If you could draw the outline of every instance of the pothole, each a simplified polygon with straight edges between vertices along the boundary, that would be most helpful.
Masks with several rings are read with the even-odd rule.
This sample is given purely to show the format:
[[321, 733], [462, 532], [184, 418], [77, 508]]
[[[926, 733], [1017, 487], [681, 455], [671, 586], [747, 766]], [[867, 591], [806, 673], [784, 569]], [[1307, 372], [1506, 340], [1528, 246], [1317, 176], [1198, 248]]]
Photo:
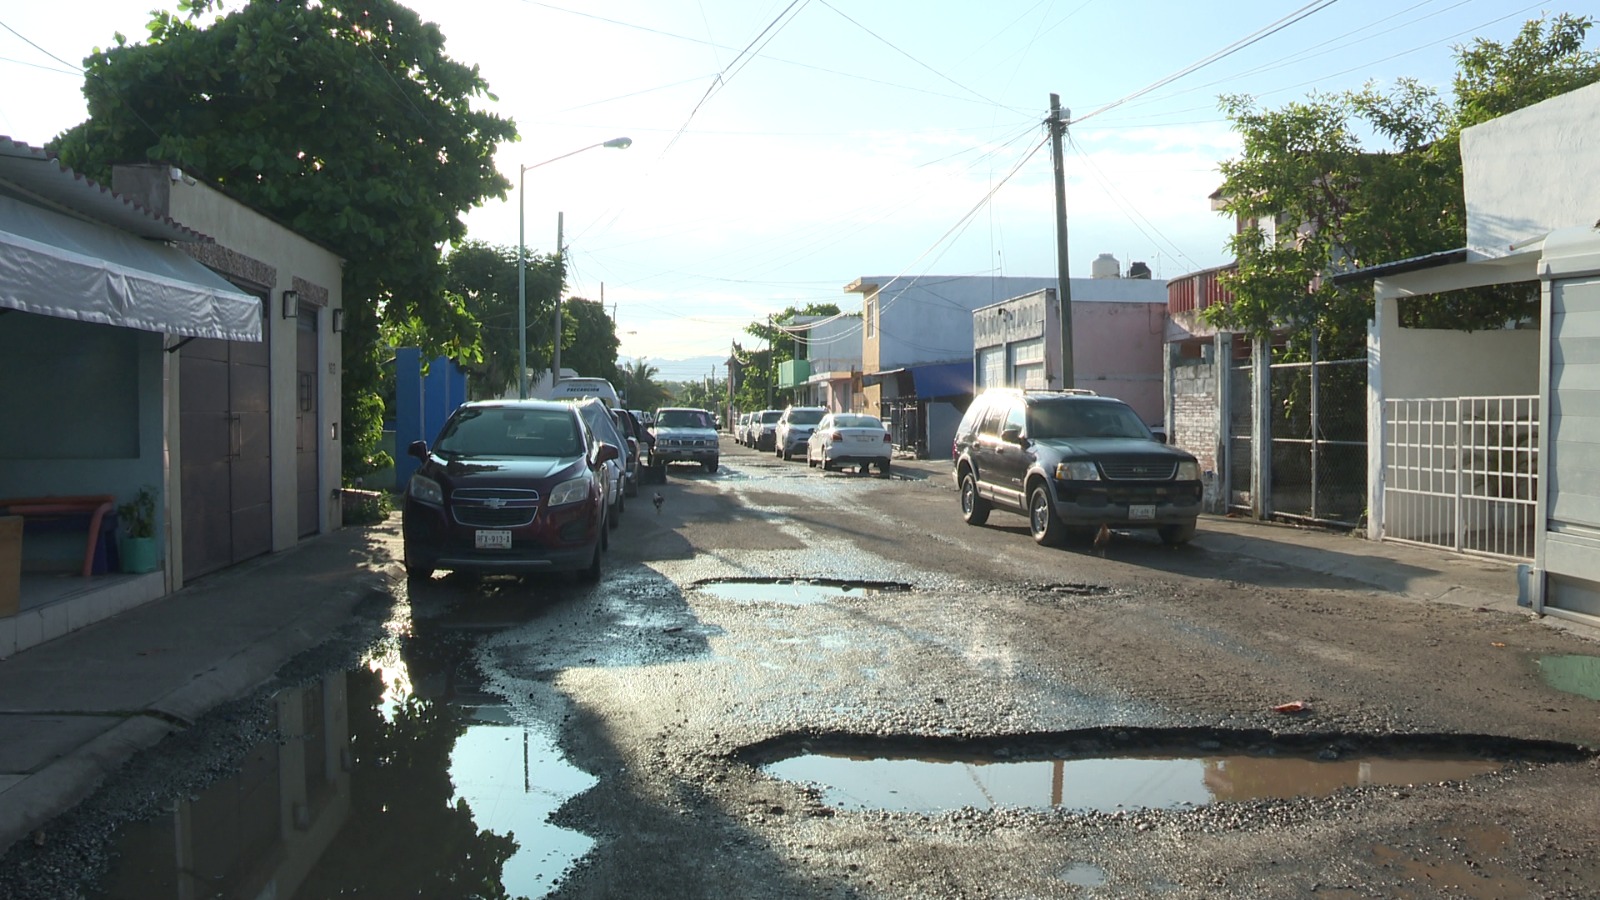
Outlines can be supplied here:
[[912, 590], [909, 585], [902, 583], [827, 579], [813, 580], [753, 578], [749, 579], [718, 579], [696, 583], [695, 589], [712, 597], [738, 603], [776, 603], [790, 605], [807, 605], [843, 598], [861, 598], [887, 593], [903, 593]]
[[1124, 729], [1107, 741], [1074, 736], [1049, 746], [1032, 737], [1013, 747], [987, 740], [976, 746], [943, 748], [933, 745], [871, 748], [869, 741], [827, 740], [828, 747], [802, 746], [800, 752], [774, 758], [769, 747], [761, 770], [774, 777], [811, 786], [825, 805], [841, 810], [932, 814], [956, 809], [1055, 808], [1079, 812], [1197, 808], [1215, 803], [1325, 797], [1349, 787], [1401, 786], [1464, 780], [1500, 770], [1515, 761], [1583, 758], [1587, 753], [1571, 745], [1451, 736], [1368, 739], [1334, 736], [1228, 737], [1222, 734], [1184, 741], [1177, 733], [1129, 735]]
[[1537, 660], [1544, 681], [1555, 689], [1594, 700], [1600, 700], [1600, 657], [1580, 655], [1546, 655]]

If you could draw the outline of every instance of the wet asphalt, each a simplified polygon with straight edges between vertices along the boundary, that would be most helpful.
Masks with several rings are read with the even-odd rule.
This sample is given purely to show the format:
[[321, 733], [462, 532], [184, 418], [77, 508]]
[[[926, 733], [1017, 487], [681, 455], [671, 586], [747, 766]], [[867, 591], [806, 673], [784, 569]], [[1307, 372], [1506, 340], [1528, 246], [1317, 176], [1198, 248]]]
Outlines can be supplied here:
[[[1600, 880], [1596, 742], [1600, 703], [1547, 685], [1539, 661], [1597, 656], [1593, 643], [1499, 608], [1418, 602], [1348, 577], [1120, 533], [1107, 553], [1034, 547], [1020, 518], [966, 527], [938, 467], [899, 467], [891, 478], [829, 473], [728, 446], [717, 474], [675, 466], [662, 487], [645, 487], [614, 535], [602, 583], [439, 576], [362, 606], [362, 626], [293, 661], [268, 689], [210, 715], [126, 772], [59, 827], [69, 859], [40, 848], [21, 869], [14, 853], [0, 869], [15, 897], [56, 896], [66, 883], [92, 897], [234, 896], [621, 897], [1585, 897]], [[398, 549], [397, 526], [374, 532]]]

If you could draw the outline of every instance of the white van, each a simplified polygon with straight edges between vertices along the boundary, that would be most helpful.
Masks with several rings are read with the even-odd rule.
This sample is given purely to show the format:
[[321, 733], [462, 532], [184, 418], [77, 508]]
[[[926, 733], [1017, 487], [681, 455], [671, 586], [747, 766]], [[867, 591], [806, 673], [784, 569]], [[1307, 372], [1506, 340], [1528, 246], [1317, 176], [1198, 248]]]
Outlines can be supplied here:
[[590, 397], [598, 397], [608, 408], [615, 409], [621, 406], [619, 397], [615, 389], [606, 379], [595, 377], [566, 377], [557, 382], [554, 386], [543, 391], [540, 399], [559, 400], [577, 400]]

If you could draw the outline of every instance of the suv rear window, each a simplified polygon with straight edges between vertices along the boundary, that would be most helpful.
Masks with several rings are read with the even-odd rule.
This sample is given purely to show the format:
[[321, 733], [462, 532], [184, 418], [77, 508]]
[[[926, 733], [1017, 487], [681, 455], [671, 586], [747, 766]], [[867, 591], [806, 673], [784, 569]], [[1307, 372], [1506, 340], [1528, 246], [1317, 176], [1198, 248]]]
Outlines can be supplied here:
[[792, 411], [788, 420], [790, 424], [805, 425], [813, 425], [818, 423], [823, 417], [826, 411], [819, 409], [798, 409]]

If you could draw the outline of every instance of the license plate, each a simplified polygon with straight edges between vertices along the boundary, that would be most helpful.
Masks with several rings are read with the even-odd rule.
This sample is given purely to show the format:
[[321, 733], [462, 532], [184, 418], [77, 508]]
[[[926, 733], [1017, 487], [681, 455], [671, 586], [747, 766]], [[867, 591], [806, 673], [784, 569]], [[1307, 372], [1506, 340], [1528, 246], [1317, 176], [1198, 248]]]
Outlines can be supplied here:
[[1155, 518], [1156, 510], [1155, 505], [1131, 505], [1129, 508], [1129, 518], [1132, 520], [1151, 520]]
[[475, 548], [480, 549], [510, 549], [512, 545], [512, 532], [508, 530], [477, 530], [475, 534]]

